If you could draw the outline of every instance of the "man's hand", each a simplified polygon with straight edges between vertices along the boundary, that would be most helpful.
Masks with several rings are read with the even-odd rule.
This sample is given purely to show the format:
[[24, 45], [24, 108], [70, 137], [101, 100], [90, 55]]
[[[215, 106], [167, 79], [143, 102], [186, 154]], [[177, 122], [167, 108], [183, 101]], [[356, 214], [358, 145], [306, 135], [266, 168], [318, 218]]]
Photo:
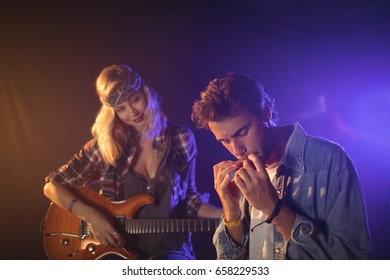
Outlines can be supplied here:
[[230, 181], [230, 177], [231, 173], [241, 167], [241, 163], [236, 162], [230, 160], [224, 161], [217, 164], [213, 167], [214, 179], [214, 187], [216, 191], [220, 198], [224, 211], [225, 217], [228, 222], [237, 220], [240, 216], [239, 202], [242, 195], [235, 183]]
[[259, 157], [254, 154], [250, 154], [246, 160], [244, 160], [243, 165], [237, 172], [237, 176], [235, 177], [234, 181], [241, 192], [252, 206], [259, 210], [263, 211], [266, 215], [270, 215], [275, 207], [276, 203], [278, 199], [278, 196], [271, 182], [267, 172], [265, 169], [265, 166], [260, 157]]

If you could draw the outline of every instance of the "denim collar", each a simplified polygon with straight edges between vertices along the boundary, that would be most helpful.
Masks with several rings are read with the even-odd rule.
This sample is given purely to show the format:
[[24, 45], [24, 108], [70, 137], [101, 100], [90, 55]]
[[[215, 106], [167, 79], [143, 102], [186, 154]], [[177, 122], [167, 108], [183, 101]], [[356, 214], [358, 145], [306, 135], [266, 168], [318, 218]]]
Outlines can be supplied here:
[[292, 129], [292, 132], [287, 143], [284, 153], [280, 160], [279, 165], [279, 169], [282, 164], [283, 165], [289, 168], [291, 168], [303, 173], [305, 172], [304, 160], [304, 148], [307, 134], [304, 130], [299, 123], [294, 123], [288, 125], [282, 126], [283, 129], [290, 130]]

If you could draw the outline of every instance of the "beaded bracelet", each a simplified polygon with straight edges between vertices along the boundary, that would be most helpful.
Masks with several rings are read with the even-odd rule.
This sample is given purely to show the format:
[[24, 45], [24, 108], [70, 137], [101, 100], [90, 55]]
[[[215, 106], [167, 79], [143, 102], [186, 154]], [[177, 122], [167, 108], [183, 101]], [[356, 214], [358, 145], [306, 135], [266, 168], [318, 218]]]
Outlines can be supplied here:
[[75, 198], [71, 200], [68, 206], [68, 211], [71, 212], [72, 212], [73, 207], [74, 205], [78, 200]]

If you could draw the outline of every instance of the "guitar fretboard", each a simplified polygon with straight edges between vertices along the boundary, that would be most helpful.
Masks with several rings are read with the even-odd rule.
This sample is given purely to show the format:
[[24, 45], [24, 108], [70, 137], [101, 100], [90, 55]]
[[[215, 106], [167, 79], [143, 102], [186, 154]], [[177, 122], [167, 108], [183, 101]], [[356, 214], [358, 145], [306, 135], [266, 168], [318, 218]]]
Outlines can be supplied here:
[[126, 221], [126, 232], [129, 234], [161, 233], [171, 233], [194, 232], [202, 232], [215, 230], [219, 223], [219, 219], [132, 219]]

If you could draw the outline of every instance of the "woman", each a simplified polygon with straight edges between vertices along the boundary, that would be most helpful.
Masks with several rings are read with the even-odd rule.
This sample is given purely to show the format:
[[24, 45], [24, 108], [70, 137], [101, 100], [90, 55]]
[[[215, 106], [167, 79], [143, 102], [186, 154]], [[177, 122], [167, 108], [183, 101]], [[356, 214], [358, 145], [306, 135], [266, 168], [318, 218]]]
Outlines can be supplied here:
[[[65, 165], [47, 176], [43, 192], [53, 203], [81, 218], [91, 226], [94, 234], [102, 245], [106, 246], [121, 247], [126, 243], [126, 237], [115, 230], [113, 223], [101, 211], [78, 198], [72, 189], [79, 187], [93, 188], [97, 185], [101, 194], [113, 201], [122, 201], [141, 194], [148, 194], [154, 197], [154, 203], [141, 207], [134, 218], [219, 218], [222, 210], [209, 204], [198, 192], [195, 184], [196, 144], [193, 134], [188, 128], [168, 123], [161, 111], [157, 93], [142, 82], [140, 76], [127, 65], [111, 65], [102, 70], [96, 81], [96, 90], [102, 104], [92, 128], [93, 139], [86, 143], [76, 155]], [[131, 242], [140, 255], [141, 259], [195, 259], [190, 233], [161, 234], [145, 234], [133, 236]]]

